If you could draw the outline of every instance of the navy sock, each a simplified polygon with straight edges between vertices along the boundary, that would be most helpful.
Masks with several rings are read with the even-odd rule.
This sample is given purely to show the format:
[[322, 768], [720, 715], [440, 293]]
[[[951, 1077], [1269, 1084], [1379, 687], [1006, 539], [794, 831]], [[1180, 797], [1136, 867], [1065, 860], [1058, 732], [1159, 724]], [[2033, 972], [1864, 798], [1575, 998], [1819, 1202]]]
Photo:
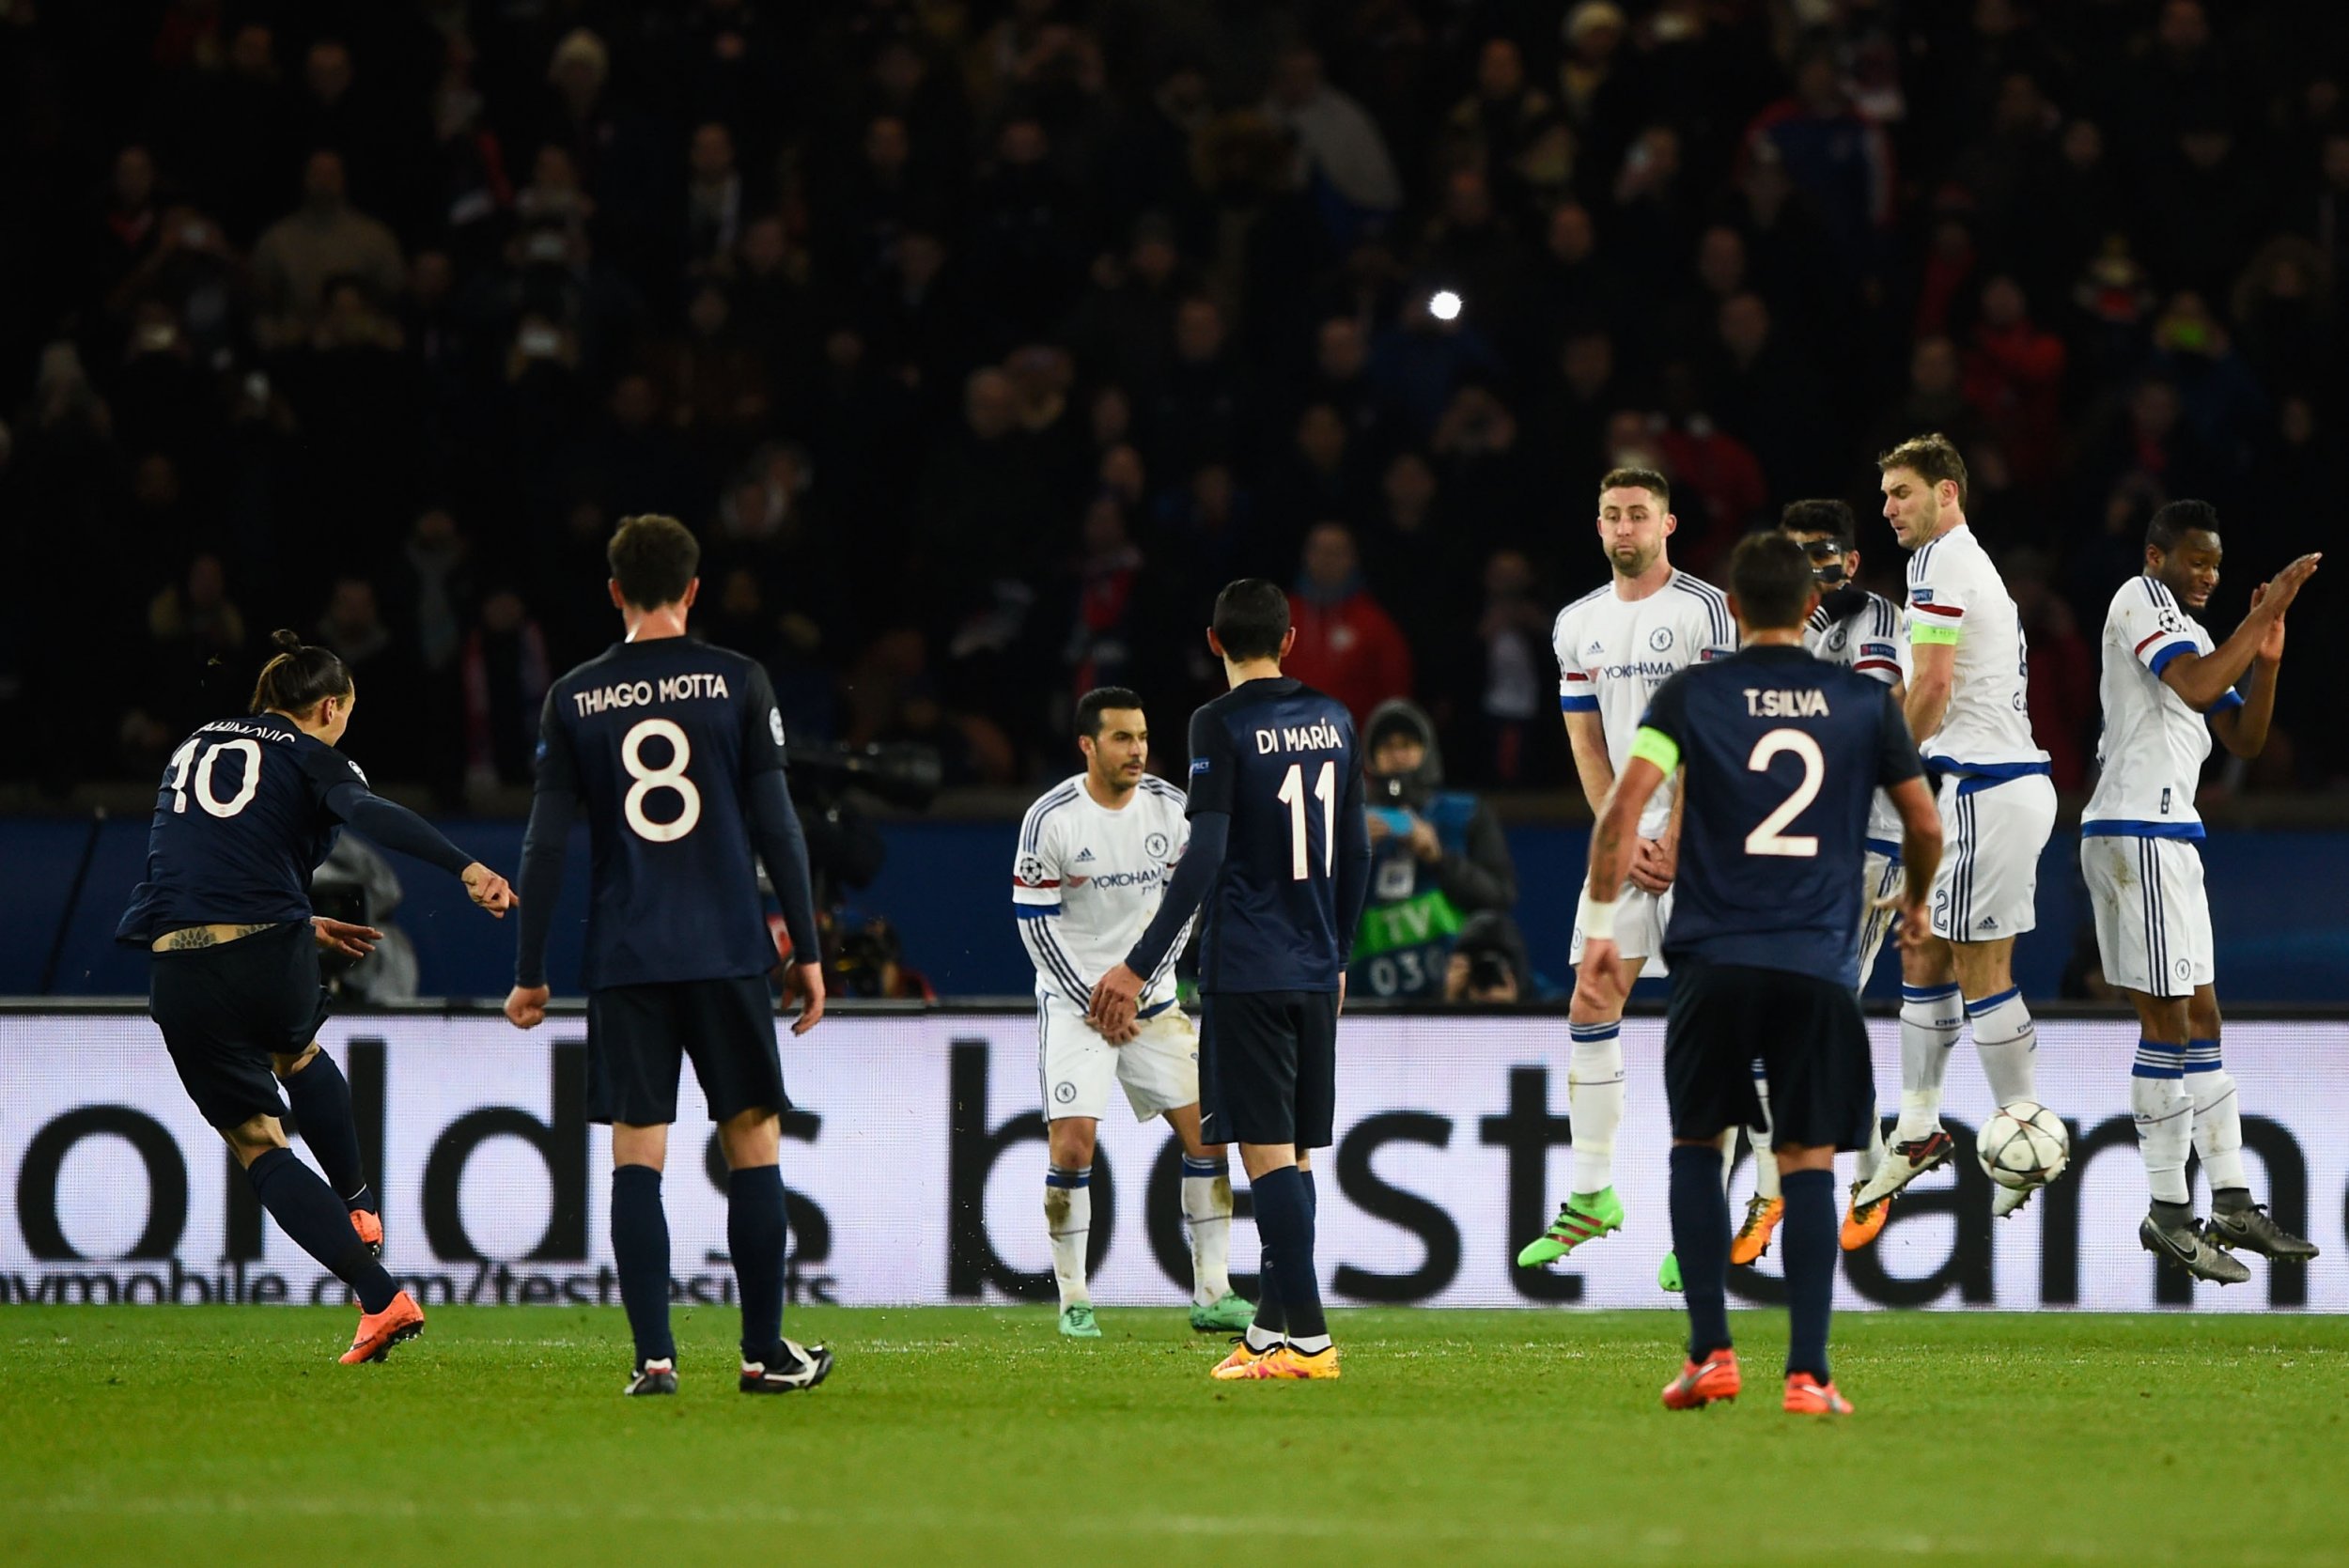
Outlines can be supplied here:
[[661, 1200], [661, 1172], [647, 1166], [622, 1165], [614, 1168], [612, 1184], [611, 1234], [620, 1286], [639, 1360], [674, 1359], [675, 1347], [669, 1326], [670, 1290], [670, 1239]]
[[733, 1265], [741, 1292], [742, 1348], [745, 1360], [772, 1364], [780, 1339], [786, 1289], [786, 1215], [784, 1188], [777, 1166], [736, 1169], [729, 1177], [728, 1237]]
[[1685, 1301], [1690, 1327], [1688, 1358], [1699, 1361], [1714, 1350], [1729, 1348], [1732, 1343], [1726, 1317], [1726, 1277], [1731, 1232], [1728, 1201], [1721, 1185], [1719, 1147], [1710, 1143], [1673, 1146], [1670, 1156], [1670, 1206], [1673, 1245], [1683, 1279]]
[[1784, 1205], [1781, 1233], [1790, 1319], [1790, 1342], [1786, 1372], [1808, 1374], [1823, 1383], [1829, 1381], [1828, 1348], [1833, 1282], [1840, 1247], [1834, 1177], [1829, 1170], [1783, 1172], [1781, 1183]]
[[1313, 1257], [1314, 1219], [1310, 1188], [1295, 1167], [1283, 1167], [1252, 1179], [1251, 1188], [1257, 1226], [1277, 1274], [1287, 1334], [1292, 1341], [1315, 1339], [1328, 1335]]
[[366, 1179], [348, 1082], [336, 1063], [321, 1050], [302, 1068], [282, 1079], [300, 1133], [330, 1184], [348, 1210], [376, 1210], [376, 1200]]
[[246, 1167], [246, 1173], [261, 1203], [288, 1236], [350, 1288], [366, 1312], [384, 1311], [397, 1294], [397, 1287], [380, 1263], [372, 1257], [352, 1228], [348, 1210], [327, 1184], [287, 1148], [272, 1148]]

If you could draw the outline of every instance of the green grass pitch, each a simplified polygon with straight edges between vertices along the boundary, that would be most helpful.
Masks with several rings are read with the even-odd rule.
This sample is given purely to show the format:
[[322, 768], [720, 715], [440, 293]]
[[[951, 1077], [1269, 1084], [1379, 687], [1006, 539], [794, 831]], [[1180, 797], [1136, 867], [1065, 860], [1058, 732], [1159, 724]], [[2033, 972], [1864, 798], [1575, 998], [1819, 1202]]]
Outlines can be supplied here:
[[627, 1333], [616, 1309], [438, 1309], [425, 1336], [379, 1367], [340, 1368], [350, 1312], [287, 1309], [11, 1308], [0, 1314], [0, 1557], [10, 1563], [340, 1562], [964, 1563], [1602, 1564], [1935, 1562], [2302, 1565], [2349, 1560], [2349, 1320], [2304, 1316], [1848, 1315], [1838, 1320], [1838, 1379], [1860, 1408], [1843, 1423], [1792, 1419], [1776, 1408], [1783, 1317], [1741, 1313], [1750, 1392], [1735, 1405], [1673, 1416], [1656, 1398], [1678, 1360], [1676, 1314], [1377, 1311], [1333, 1313], [1347, 1369], [1339, 1384], [1216, 1385], [1205, 1374], [1222, 1347], [1170, 1311], [1105, 1310], [1101, 1342], [1062, 1342], [1047, 1309], [795, 1310], [787, 1327], [837, 1350], [833, 1378], [815, 1393], [749, 1400], [734, 1391], [730, 1312], [680, 1315], [681, 1398], [623, 1401]]

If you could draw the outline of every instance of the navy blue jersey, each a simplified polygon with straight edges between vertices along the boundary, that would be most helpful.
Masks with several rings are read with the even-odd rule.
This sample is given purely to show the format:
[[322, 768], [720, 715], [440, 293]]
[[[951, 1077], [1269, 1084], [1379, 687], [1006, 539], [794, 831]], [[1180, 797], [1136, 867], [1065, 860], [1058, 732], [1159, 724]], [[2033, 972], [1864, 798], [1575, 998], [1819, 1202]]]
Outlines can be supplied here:
[[785, 767], [783, 726], [764, 668], [739, 654], [679, 636], [619, 644], [566, 675], [550, 691], [542, 717], [537, 789], [568, 793], [586, 806], [592, 850], [591, 906], [583, 979], [586, 988], [763, 974], [778, 963], [777, 948], [765, 921], [746, 815], [752, 778]]
[[205, 724], [171, 754], [161, 786], [151, 827], [146, 876], [117, 928], [117, 940], [145, 946], [171, 928], [202, 924], [282, 924], [310, 918], [310, 875], [331, 851], [351, 802], [371, 793], [360, 769], [334, 748], [304, 733], [281, 715], [268, 713]]
[[1291, 678], [1250, 680], [1195, 711], [1190, 727], [1190, 817], [1219, 812], [1229, 815], [1228, 846], [1218, 876], [1205, 901], [1200, 967], [1201, 989], [1215, 992], [1335, 991], [1352, 937], [1340, 908], [1340, 883], [1352, 858], [1356, 888], [1361, 886], [1368, 854], [1361, 788], [1361, 758], [1353, 722], [1346, 706]]
[[1883, 684], [1791, 647], [1765, 645], [1676, 674], [1658, 691], [1641, 724], [1671, 741], [1687, 771], [1674, 907], [1665, 936], [1665, 955], [1808, 973], [1850, 986], [1859, 983], [1851, 932], [1858, 927], [1867, 827], [1875, 790], [1921, 776], [1921, 764], [1899, 706]]

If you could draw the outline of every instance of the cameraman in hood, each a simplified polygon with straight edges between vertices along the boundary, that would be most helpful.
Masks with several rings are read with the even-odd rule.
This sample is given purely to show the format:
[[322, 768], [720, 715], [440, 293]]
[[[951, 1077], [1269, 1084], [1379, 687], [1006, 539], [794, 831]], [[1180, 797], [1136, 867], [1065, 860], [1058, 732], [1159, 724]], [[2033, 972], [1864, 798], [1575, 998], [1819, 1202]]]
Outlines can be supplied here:
[[1443, 790], [1440, 754], [1428, 715], [1412, 703], [1397, 698], [1374, 708], [1364, 731], [1367, 758], [1365, 799], [1373, 858], [1371, 889], [1354, 947], [1348, 987], [1355, 996], [1441, 1001], [1449, 955], [1466, 918], [1483, 911], [1506, 911], [1515, 902], [1517, 882], [1503, 831], [1483, 802], [1471, 793]]

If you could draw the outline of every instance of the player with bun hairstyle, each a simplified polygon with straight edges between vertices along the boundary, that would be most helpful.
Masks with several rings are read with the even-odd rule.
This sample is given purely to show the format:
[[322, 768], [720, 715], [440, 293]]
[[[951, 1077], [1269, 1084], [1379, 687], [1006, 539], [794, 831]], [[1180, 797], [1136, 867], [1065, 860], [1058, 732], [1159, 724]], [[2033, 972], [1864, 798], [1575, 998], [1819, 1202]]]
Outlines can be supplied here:
[[[117, 929], [117, 940], [151, 951], [150, 1011], [184, 1085], [207, 1121], [225, 1137], [263, 1204], [291, 1239], [352, 1289], [363, 1313], [345, 1363], [382, 1359], [392, 1345], [420, 1333], [425, 1314], [381, 1265], [381, 1228], [361, 1158], [347, 1081], [315, 1039], [328, 1008], [317, 960], [320, 950], [364, 957], [381, 932], [311, 913], [308, 880], [344, 827], [459, 876], [474, 903], [500, 918], [516, 901], [506, 880], [405, 808], [374, 795], [361, 770], [336, 750], [356, 707], [355, 683], [339, 657], [281, 629], [254, 690], [250, 717], [208, 722], [173, 752], [158, 795], [145, 877]], [[301, 1162], [287, 1145], [280, 1084], [326, 1181]]]

